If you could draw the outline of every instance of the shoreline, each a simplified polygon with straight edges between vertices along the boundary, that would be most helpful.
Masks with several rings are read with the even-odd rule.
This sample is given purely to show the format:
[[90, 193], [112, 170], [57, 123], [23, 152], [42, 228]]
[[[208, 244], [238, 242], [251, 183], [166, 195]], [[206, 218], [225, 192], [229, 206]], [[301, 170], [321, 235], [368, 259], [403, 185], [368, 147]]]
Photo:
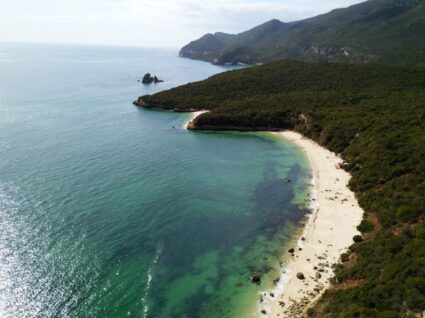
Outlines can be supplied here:
[[188, 128], [193, 122], [196, 118], [197, 117], [205, 113], [210, 112], [207, 110], [200, 110], [202, 111], [191, 112], [191, 114], [192, 118], [184, 124], [184, 128], [187, 129], [188, 129]]
[[[285, 250], [282, 259], [289, 259], [281, 268], [280, 280], [272, 290], [264, 291], [260, 293], [262, 301], [257, 307], [257, 316], [273, 318], [298, 318], [306, 314], [307, 309], [313, 305], [330, 285], [329, 280], [334, 274], [331, 266], [340, 262], [340, 256], [354, 243], [352, 238], [360, 232], [356, 229], [363, 217], [364, 211], [359, 205], [354, 193], [347, 187], [352, 176], [343, 169], [338, 168], [338, 164], [343, 161], [339, 156], [300, 134], [292, 131], [283, 131], [281, 132], [269, 132], [292, 144], [304, 153], [308, 160], [312, 171], [312, 190], [310, 196], [310, 209], [312, 213], [306, 216], [305, 226], [300, 229], [301, 237], [293, 245], [294, 255]], [[208, 111], [200, 111], [192, 113], [192, 119], [184, 125], [187, 130], [194, 118]], [[303, 275], [303, 280], [297, 277], [299, 273]]]
[[[312, 182], [313, 190], [311, 196], [311, 207], [312, 213], [307, 221], [297, 245], [293, 247], [296, 252], [282, 269], [281, 278], [275, 289], [266, 293], [264, 304], [260, 304], [260, 312], [263, 317], [278, 318], [286, 317], [291, 318], [300, 317], [306, 314], [307, 309], [313, 305], [330, 285], [329, 279], [334, 276], [332, 265], [338, 263], [341, 255], [353, 244], [353, 237], [359, 233], [356, 227], [360, 224], [364, 213], [363, 209], [359, 206], [354, 194], [347, 186], [352, 176], [343, 169], [339, 169], [337, 164], [343, 161], [337, 155], [298, 133], [290, 131], [272, 133], [282, 138], [286, 141], [291, 143], [305, 153], [310, 163], [313, 175]], [[305, 279], [300, 279], [296, 276], [301, 272]]]

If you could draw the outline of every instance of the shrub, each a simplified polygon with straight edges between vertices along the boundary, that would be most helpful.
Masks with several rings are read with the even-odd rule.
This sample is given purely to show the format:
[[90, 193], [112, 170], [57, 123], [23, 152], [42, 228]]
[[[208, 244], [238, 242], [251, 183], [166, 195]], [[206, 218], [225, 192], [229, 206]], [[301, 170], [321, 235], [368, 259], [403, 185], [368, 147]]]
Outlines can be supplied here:
[[363, 239], [361, 235], [356, 235], [353, 237], [353, 241], [357, 243], [359, 243], [363, 241]]
[[408, 222], [413, 220], [417, 217], [417, 213], [411, 208], [407, 206], [402, 206], [397, 209], [396, 215], [399, 220], [403, 222]]
[[400, 316], [397, 312], [389, 311], [384, 311], [379, 313], [378, 312], [377, 318], [399, 318]]
[[342, 262], [346, 262], [349, 261], [349, 253], [344, 253], [342, 254], [341, 255], [341, 260]]
[[374, 229], [374, 225], [368, 221], [366, 220], [362, 220], [362, 221], [358, 227], [357, 228], [360, 232], [365, 233], [370, 232]]
[[307, 311], [307, 315], [310, 317], [314, 317], [316, 313], [315, 309], [313, 308], [309, 308]]

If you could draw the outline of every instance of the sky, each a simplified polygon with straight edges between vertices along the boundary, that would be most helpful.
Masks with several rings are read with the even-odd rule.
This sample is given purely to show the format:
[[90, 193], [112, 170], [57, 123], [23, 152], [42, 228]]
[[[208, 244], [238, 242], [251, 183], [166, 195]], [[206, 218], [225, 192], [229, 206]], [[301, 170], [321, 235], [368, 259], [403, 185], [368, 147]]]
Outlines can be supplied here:
[[220, 31], [232, 33], [241, 32], [274, 18], [287, 22], [298, 20], [364, 1], [364, 0], [202, 0], [0, 0], [0, 42], [28, 42], [97, 44], [133, 46], [178, 48], [206, 33]]

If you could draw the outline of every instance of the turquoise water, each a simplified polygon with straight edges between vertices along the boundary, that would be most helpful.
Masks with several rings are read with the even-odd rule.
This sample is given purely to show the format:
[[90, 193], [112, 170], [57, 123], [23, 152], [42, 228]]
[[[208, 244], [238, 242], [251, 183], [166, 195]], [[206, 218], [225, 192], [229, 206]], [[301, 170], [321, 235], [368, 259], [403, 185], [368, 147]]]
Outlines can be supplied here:
[[[178, 58], [174, 51], [100, 47], [0, 44], [0, 317], [241, 317], [253, 311], [260, 291], [268, 288], [277, 276], [284, 245], [292, 240], [298, 223], [304, 215], [302, 207], [310, 174], [306, 160], [296, 148], [268, 134], [214, 133], [193, 133], [181, 128], [191, 115], [166, 112], [152, 112], [130, 105], [137, 96], [207, 77], [227, 69], [204, 63]], [[148, 71], [164, 79], [166, 83], [146, 88], [136, 81]], [[253, 285], [249, 279], [252, 274], [263, 274], [262, 286]], [[291, 178], [293, 182], [283, 183], [285, 177]]]

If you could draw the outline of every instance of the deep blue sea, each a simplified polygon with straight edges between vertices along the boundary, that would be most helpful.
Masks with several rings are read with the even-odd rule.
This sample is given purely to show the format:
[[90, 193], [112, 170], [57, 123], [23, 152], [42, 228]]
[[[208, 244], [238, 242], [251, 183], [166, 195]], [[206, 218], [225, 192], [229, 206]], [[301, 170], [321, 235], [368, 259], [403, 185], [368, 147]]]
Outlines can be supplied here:
[[[304, 215], [303, 203], [308, 192], [310, 171], [304, 155], [291, 145], [266, 133], [215, 133], [186, 131], [182, 125], [191, 118], [189, 114], [143, 110], [131, 104], [139, 96], [199, 80], [230, 69], [177, 57], [177, 50], [61, 45], [0, 44], [0, 317], [9, 318], [33, 317], [247, 317], [254, 315], [260, 291], [269, 288], [278, 276], [286, 245], [292, 241]], [[166, 81], [158, 85], [144, 86], [138, 82], [147, 71]], [[253, 274], [262, 275], [262, 284], [258, 286], [249, 282]], [[282, 182], [288, 176], [292, 183]]]

